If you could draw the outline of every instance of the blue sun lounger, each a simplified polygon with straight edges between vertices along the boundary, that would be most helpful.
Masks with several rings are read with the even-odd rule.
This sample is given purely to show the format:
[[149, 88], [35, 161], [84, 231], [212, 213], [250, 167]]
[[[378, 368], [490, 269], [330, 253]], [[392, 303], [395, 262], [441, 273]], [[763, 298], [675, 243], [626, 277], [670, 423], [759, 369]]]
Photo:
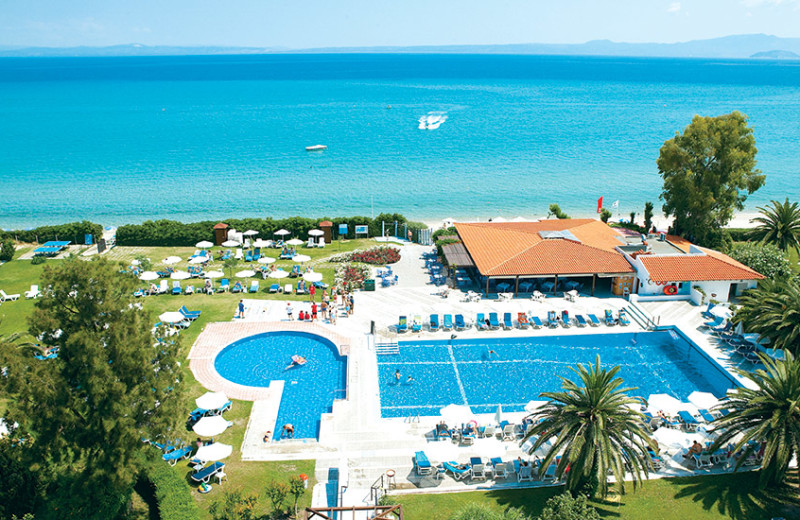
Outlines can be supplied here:
[[175, 466], [179, 460], [182, 460], [186, 458], [192, 453], [193, 449], [191, 446], [184, 446], [184, 447], [176, 449], [162, 455], [162, 459], [170, 464], [171, 466]]
[[252, 251], [248, 250], [245, 256], [245, 262], [252, 262], [253, 260], [253, 255]]
[[618, 314], [618, 322], [619, 322], [621, 326], [626, 326], [630, 325], [630, 321], [627, 316], [627, 314], [624, 310], [620, 310]]
[[500, 324], [498, 318], [498, 314], [496, 313], [490, 313], [489, 315], [490, 327], [492, 330], [496, 330], [500, 328]]
[[184, 304], [179, 310], [180, 313], [184, 315], [185, 318], [192, 321], [198, 318], [199, 318], [202, 313], [202, 311], [189, 311]]
[[278, 293], [280, 290], [280, 286], [278, 283], [274, 283], [270, 286], [269, 291], [271, 293]]
[[681, 422], [687, 430], [691, 431], [696, 430], [700, 423], [687, 411], [679, 411], [678, 416]]
[[529, 317], [529, 322], [532, 323], [535, 328], [542, 328], [543, 324], [541, 320], [538, 316], [533, 315]]
[[443, 463], [443, 466], [446, 472], [449, 471], [453, 476], [457, 480], [461, 480], [471, 475], [472, 471], [470, 467], [461, 468], [457, 462], [453, 461], [448, 461]]
[[504, 313], [503, 323], [503, 327], [505, 330], [509, 330], [513, 328], [513, 323], [512, 319], [511, 314], [510, 312], [505, 312], [507, 313]]
[[557, 315], [555, 311], [550, 311], [548, 312], [547, 321], [547, 325], [552, 328], [556, 328], [558, 325]]
[[182, 294], [182, 290], [181, 286], [180, 281], [175, 281], [173, 282], [172, 293], [174, 295], [178, 295]]
[[452, 330], [453, 328], [453, 320], [452, 315], [448, 314], [445, 314], [444, 316], [443, 327], [442, 325], [443, 330]]
[[583, 327], [587, 326], [588, 322], [587, 321], [582, 315], [578, 314], [576, 316], [575, 314], [575, 319], [578, 326], [579, 327]]
[[221, 462], [215, 462], [211, 465], [197, 471], [190, 476], [194, 482], [209, 482], [214, 475], [222, 471], [223, 471], [225, 464]]
[[431, 314], [430, 316], [429, 329], [431, 331], [438, 331], [440, 326], [439, 323], [439, 315], [437, 314]]
[[430, 474], [433, 468], [429, 460], [424, 451], [417, 451], [414, 456], [413, 460], [416, 473], [421, 476]]
[[455, 329], [460, 331], [466, 329], [466, 324], [463, 315], [459, 314], [455, 314]]
[[568, 312], [566, 310], [562, 312], [561, 319], [563, 326], [567, 328], [571, 326], [572, 322]]
[[476, 317], [476, 326], [478, 330], [488, 330], [489, 326], [487, 325], [484, 313], [478, 313]]
[[597, 316], [593, 314], [588, 314], [587, 316], [589, 320], [589, 324], [592, 326], [599, 326], [601, 323]]
[[707, 307], [701, 314], [704, 318], [712, 320], [716, 318], [717, 316], [711, 312], [712, 308], [716, 305], [713, 303], [709, 303]]
[[259, 291], [259, 284], [258, 280], [253, 280], [249, 289], [249, 293], [258, 293]]
[[703, 419], [707, 422], [711, 422], [715, 420], [715, 417], [706, 409], [699, 409], [698, 412]]
[[396, 324], [396, 328], [398, 333], [403, 332], [407, 332], [408, 329], [407, 318], [406, 316], [399, 316], [399, 320], [397, 326]]
[[606, 325], [608, 326], [612, 326], [616, 324], [616, 320], [613, 315], [613, 311], [610, 309], [606, 309], [605, 311], [605, 315], [604, 320]]

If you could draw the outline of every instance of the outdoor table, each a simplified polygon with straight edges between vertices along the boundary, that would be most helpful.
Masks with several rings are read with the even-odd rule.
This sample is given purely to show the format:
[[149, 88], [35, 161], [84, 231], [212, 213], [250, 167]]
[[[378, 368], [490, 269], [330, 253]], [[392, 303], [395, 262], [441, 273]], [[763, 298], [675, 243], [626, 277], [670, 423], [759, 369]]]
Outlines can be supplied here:
[[565, 281], [565, 286], [570, 290], [574, 290], [578, 288], [580, 285], [580, 283], [575, 281], [567, 281], [566, 283]]
[[506, 292], [509, 288], [510, 290], [510, 284], [503, 282], [502, 283], [498, 283], [496, 287], [497, 287], [498, 292]]
[[547, 292], [548, 292], [552, 291], [554, 287], [554, 283], [552, 282], [546, 281], [542, 283], [542, 289]]
[[528, 292], [530, 288], [531, 290], [532, 284], [529, 282], [523, 282], [519, 284], [519, 287], [522, 292]]

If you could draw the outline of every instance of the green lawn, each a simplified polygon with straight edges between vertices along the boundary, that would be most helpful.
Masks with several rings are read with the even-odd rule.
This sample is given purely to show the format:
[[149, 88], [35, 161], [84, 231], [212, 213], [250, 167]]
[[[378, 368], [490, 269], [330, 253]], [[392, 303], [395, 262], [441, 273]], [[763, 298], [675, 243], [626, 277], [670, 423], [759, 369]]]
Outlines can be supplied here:
[[[747, 520], [768, 520], [774, 517], [783, 517], [787, 519], [800, 519], [800, 502], [796, 486], [791, 494], [777, 493], [771, 495], [757, 490], [757, 473], [741, 473], [709, 477], [661, 479], [649, 481], [640, 489], [622, 496], [611, 496], [607, 500], [594, 502], [602, 517], [624, 520], [719, 520], [724, 519]], [[405, 520], [425, 520], [435, 518], [447, 519], [456, 511], [469, 502], [482, 502], [500, 510], [510, 507], [520, 508], [527, 514], [534, 517], [540, 513], [547, 499], [564, 489], [554, 488], [416, 495], [397, 495], [392, 498], [403, 505]]]

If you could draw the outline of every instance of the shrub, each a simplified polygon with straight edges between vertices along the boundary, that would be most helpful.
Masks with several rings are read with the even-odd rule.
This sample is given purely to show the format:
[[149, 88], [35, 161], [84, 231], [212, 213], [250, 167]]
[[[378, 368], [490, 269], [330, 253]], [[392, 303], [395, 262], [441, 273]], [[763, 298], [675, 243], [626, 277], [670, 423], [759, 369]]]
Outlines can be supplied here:
[[600, 214], [600, 218], [602, 222], [607, 223], [609, 219], [610, 219], [612, 215], [611, 211], [603, 207]]
[[364, 281], [372, 276], [372, 269], [368, 266], [364, 264], [352, 263], [344, 263], [337, 267], [334, 278], [334, 285], [343, 287], [349, 291], [358, 288], [363, 288]]
[[510, 507], [503, 511], [498, 511], [493, 509], [484, 503], [469, 503], [454, 513], [449, 520], [530, 520], [530, 517], [524, 514], [521, 510]]
[[35, 242], [37, 241], [41, 243], [52, 240], [68, 240], [78, 244], [85, 244], [85, 235], [90, 234], [96, 239], [102, 236], [103, 229], [101, 225], [86, 221], [81, 221], [56, 225], [42, 226], [28, 230], [20, 230], [8, 231], [6, 235], [16, 237], [16, 239], [22, 242]]
[[13, 240], [9, 238], [5, 238], [0, 245], [0, 261], [7, 262], [13, 259], [15, 252], [15, 245]]
[[252, 494], [247, 494], [240, 490], [234, 490], [230, 491], [226, 490], [221, 497], [211, 504], [209, 511], [213, 520], [254, 520], [256, 517], [255, 509], [257, 506], [258, 500], [256, 496]]
[[436, 240], [435, 245], [437, 251], [437, 255], [441, 257], [443, 254], [443, 246], [462, 242], [458, 239], [450, 238], [444, 238], [446, 239]]
[[562, 211], [559, 205], [554, 203], [549, 205], [549, 211], [548, 216], [554, 216], [558, 219], [570, 219], [569, 215]]
[[382, 265], [394, 263], [400, 260], [400, 251], [396, 248], [385, 246], [379, 246], [364, 250], [358, 250], [333, 256], [328, 259], [329, 262], [337, 263], [348, 262], [356, 262], [374, 265]]
[[792, 272], [789, 260], [783, 252], [776, 246], [772, 244], [765, 244], [753, 242], [746, 242], [733, 245], [729, 253], [732, 258], [771, 279], [784, 278], [791, 276]]
[[272, 504], [273, 512], [273, 516], [277, 516], [277, 514], [283, 511], [283, 507], [290, 493], [290, 488], [286, 483], [277, 481], [272, 481], [267, 484], [265, 491], [266, 495]]
[[452, 236], [457, 234], [456, 228], [453, 226], [446, 228], [442, 228], [435, 230], [432, 234], [432, 238], [435, 242], [441, 236]]
[[586, 497], [582, 495], [574, 497], [568, 493], [564, 493], [553, 497], [548, 500], [544, 509], [537, 520], [600, 520], [600, 517], [596, 509], [590, 505]]
[[159, 512], [159, 519], [164, 520], [198, 520], [201, 515], [192, 496], [191, 489], [185, 479], [180, 476], [176, 471], [161, 460], [154, 460], [150, 465], [146, 476], [154, 486]]
[[45, 256], [40, 255], [38, 256], [34, 256], [31, 260], [31, 265], [39, 265], [45, 263], [46, 259]]
[[752, 230], [748, 228], [726, 228], [725, 231], [730, 238], [732, 242], [742, 242], [747, 241]]

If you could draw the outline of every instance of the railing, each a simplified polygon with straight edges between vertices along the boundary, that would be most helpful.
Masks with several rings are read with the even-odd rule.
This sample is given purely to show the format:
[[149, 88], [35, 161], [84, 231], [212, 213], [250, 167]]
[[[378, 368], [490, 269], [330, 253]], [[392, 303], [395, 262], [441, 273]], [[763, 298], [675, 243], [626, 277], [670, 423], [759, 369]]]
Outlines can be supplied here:
[[415, 415], [410, 415], [405, 418], [405, 422], [410, 423], [415, 423], [413, 422], [419, 423], [420, 421], [420, 414], [418, 413]]
[[376, 343], [374, 344], [376, 355], [399, 355], [399, 344], [396, 342], [384, 342], [382, 343]]
[[638, 306], [635, 302], [631, 301], [627, 308], [629, 315], [642, 327], [647, 330], [655, 330], [659, 325], [660, 317], [655, 319], [650, 316], [647, 312]]
[[370, 486], [370, 492], [369, 501], [373, 503], [377, 507], [379, 503], [381, 498], [387, 493], [388, 488], [387, 477], [385, 473], [382, 473], [380, 477]]
[[[305, 520], [317, 519], [329, 520], [336, 518], [343, 520], [352, 520], [364, 518], [369, 518], [372, 520], [403, 520], [403, 514], [402, 505], [399, 504], [395, 505], [358, 506], [344, 507], [322, 508], [305, 508]], [[346, 515], [349, 511], [352, 515]], [[362, 514], [357, 516], [357, 512]]]

